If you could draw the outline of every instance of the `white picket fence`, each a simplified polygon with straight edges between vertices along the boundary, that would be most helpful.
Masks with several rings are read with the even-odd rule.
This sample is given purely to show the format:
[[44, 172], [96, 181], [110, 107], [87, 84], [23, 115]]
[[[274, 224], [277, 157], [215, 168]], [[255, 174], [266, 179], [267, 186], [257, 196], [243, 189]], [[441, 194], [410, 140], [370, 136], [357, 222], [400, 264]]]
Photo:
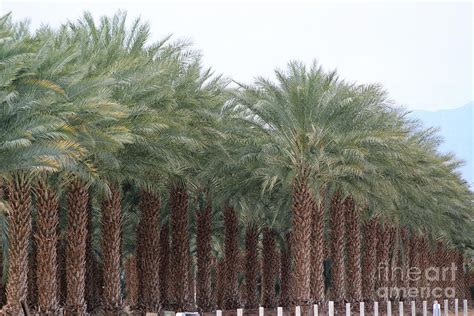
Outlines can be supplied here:
[[[446, 316], [450, 313], [456, 316], [461, 316], [460, 312], [462, 312], [462, 316], [473, 316], [474, 316], [473, 312], [469, 315], [468, 304], [467, 300], [462, 300], [462, 311], [459, 307], [459, 299], [454, 299], [454, 308], [449, 309], [449, 301], [444, 299], [443, 306], [436, 301], [435, 300], [431, 310], [429, 310], [427, 301], [422, 301], [422, 313], [417, 313], [415, 301], [412, 301], [408, 304], [399, 301], [398, 312], [398, 316], [403, 316], [407, 315], [414, 316], [421, 315], [426, 316], [430, 315], [437, 316]], [[397, 316], [396, 313], [392, 313], [392, 302], [388, 301], [383, 303], [375, 302], [373, 303], [373, 307], [367, 315], [379, 316]], [[358, 307], [353, 308], [350, 303], [346, 303], [345, 308], [345, 315], [350, 316], [356, 314], [362, 316], [366, 315], [366, 304], [361, 302], [357, 311], [352, 314], [353, 310], [355, 311]], [[324, 314], [329, 316], [342, 315], [341, 313], [336, 314], [334, 303], [333, 301], [328, 301], [328, 312]], [[318, 305], [313, 305], [311, 316], [320, 316], [322, 314]], [[300, 306], [296, 306], [294, 312], [294, 316], [310, 316], [308, 315], [302, 315], [302, 309]], [[265, 309], [261, 306], [259, 309], [258, 316], [265, 316]], [[277, 316], [283, 316], [283, 307], [277, 307]], [[244, 309], [237, 309], [237, 316], [244, 316]], [[379, 307], [382, 304], [386, 304], [384, 312], [379, 312]], [[222, 310], [216, 310], [216, 316], [221, 316], [224, 314]]]

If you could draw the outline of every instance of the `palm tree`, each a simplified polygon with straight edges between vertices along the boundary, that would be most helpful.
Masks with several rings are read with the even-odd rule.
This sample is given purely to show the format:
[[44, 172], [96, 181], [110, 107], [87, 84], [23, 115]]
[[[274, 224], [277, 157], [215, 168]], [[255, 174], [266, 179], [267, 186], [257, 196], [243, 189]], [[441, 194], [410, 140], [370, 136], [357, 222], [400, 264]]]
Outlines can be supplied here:
[[351, 276], [351, 280], [347, 285], [347, 296], [350, 301], [354, 303], [362, 301], [362, 287], [361, 246], [361, 211], [360, 206], [356, 205], [355, 204], [353, 199], [349, 197], [347, 200], [347, 219], [346, 223], [347, 229], [347, 275]]
[[324, 253], [325, 242], [324, 237], [324, 229], [325, 225], [324, 216], [325, 211], [324, 204], [324, 194], [320, 194], [320, 202], [313, 201], [312, 212], [312, 226], [313, 228], [311, 234], [311, 296], [315, 303], [321, 304], [325, 302], [325, 291], [324, 268], [324, 262], [325, 258]]
[[262, 292], [261, 305], [266, 308], [274, 308], [276, 305], [276, 295], [275, 291], [276, 275], [275, 263], [277, 258], [276, 248], [276, 244], [274, 232], [269, 228], [267, 227], [263, 229], [262, 252]]
[[331, 249], [332, 257], [331, 255], [332, 262], [331, 277], [332, 284], [331, 284], [333, 300], [340, 302], [344, 302], [346, 298], [346, 282], [345, 259], [346, 256], [345, 251], [345, 240], [347, 203], [345, 199], [343, 203], [340, 194], [338, 193], [333, 195], [331, 202], [330, 222], [331, 232], [331, 243], [332, 247]]
[[[375, 293], [377, 266], [377, 257], [378, 231], [378, 227], [379, 223], [377, 218], [372, 218], [364, 223], [364, 244], [363, 271], [362, 273], [364, 277], [363, 280], [363, 298], [365, 302], [370, 302], [375, 300]], [[417, 264], [412, 266], [418, 266]]]
[[280, 272], [280, 281], [281, 285], [280, 296], [280, 306], [289, 307], [291, 303], [291, 298], [290, 296], [292, 284], [291, 275], [292, 262], [291, 239], [291, 232], [286, 232], [284, 246], [281, 247], [281, 258], [280, 265], [281, 263]]
[[161, 228], [160, 232], [159, 247], [160, 262], [159, 271], [159, 283], [161, 303], [162, 307], [166, 309], [169, 307], [169, 299], [170, 283], [172, 280], [170, 274], [171, 269], [170, 264], [170, 250], [169, 225], [166, 223], [164, 223]]
[[137, 266], [136, 257], [132, 255], [126, 259], [125, 264], [125, 271], [126, 293], [126, 305], [131, 306], [129, 307], [134, 308], [137, 304], [138, 300], [138, 288], [139, 284], [138, 283]]

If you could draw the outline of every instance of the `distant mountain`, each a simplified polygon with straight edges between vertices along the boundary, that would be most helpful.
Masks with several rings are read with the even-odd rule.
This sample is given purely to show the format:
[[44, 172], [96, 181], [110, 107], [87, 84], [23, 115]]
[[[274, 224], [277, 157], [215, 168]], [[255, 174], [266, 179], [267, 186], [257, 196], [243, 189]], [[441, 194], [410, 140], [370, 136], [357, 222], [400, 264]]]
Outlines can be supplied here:
[[474, 189], [474, 153], [473, 149], [474, 139], [474, 100], [464, 106], [455, 109], [432, 111], [434, 112], [418, 110], [413, 111], [410, 115], [422, 121], [425, 127], [436, 127], [440, 128], [440, 134], [444, 141], [440, 146], [439, 150], [444, 153], [451, 152], [455, 154], [457, 158], [464, 161], [465, 165], [459, 170], [472, 189]]

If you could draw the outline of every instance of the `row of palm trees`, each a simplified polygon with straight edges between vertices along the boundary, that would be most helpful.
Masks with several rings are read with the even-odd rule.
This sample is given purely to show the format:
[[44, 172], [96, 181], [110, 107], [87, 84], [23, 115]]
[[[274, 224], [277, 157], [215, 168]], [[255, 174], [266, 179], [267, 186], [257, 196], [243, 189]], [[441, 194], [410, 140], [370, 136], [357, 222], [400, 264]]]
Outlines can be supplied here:
[[[467, 295], [465, 256], [474, 245], [473, 196], [456, 170], [460, 163], [451, 155], [437, 153], [439, 140], [434, 130], [423, 128], [390, 101], [380, 86], [349, 83], [315, 65], [290, 62], [286, 70], [275, 72], [276, 82], [259, 77], [252, 85], [234, 84], [202, 67], [199, 53], [186, 42], [165, 40], [150, 44], [148, 25], [136, 20], [129, 27], [124, 12], [95, 22], [89, 13], [54, 30], [45, 26], [31, 34], [26, 23], [13, 23], [9, 15], [0, 18], [0, 178], [3, 237], [4, 314], [21, 315], [23, 304], [42, 314], [57, 314], [61, 308], [68, 315], [82, 315], [102, 310], [109, 315], [117, 315], [125, 306], [142, 311], [231, 308], [322, 303], [329, 299], [339, 302], [377, 299], [377, 288], [403, 283], [401, 276], [388, 280], [376, 277], [380, 265], [427, 268], [455, 263], [460, 274], [454, 281], [439, 281], [442, 286], [454, 285], [460, 297]], [[427, 285], [424, 278], [408, 285], [419, 288]]]

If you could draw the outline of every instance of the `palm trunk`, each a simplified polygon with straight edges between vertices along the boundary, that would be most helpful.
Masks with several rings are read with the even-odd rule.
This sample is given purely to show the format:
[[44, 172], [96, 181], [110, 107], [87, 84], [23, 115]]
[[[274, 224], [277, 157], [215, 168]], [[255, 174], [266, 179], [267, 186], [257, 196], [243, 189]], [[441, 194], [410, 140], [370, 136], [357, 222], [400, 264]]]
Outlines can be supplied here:
[[239, 255], [238, 244], [238, 221], [236, 213], [233, 207], [227, 205], [224, 208], [224, 229], [225, 237], [224, 252], [226, 283], [224, 302], [224, 308], [228, 310], [239, 308], [238, 297], [238, 264], [237, 259]]
[[291, 239], [291, 234], [292, 233], [288, 232], [285, 237], [285, 241], [286, 247], [282, 247], [280, 266], [281, 293], [280, 294], [280, 306], [285, 307], [289, 307], [291, 303], [291, 276], [292, 262]]
[[356, 206], [352, 198], [350, 197], [345, 200], [347, 215], [347, 274], [352, 279], [347, 283], [348, 287], [348, 298], [350, 302], [354, 303], [362, 301], [362, 285], [361, 262], [361, 219], [360, 208]]
[[[393, 231], [386, 223], [382, 225], [378, 225], [378, 233], [377, 256], [377, 262], [378, 266], [377, 279], [378, 279], [377, 286], [379, 288], [387, 288], [387, 291], [390, 284], [391, 275], [390, 266], [390, 251], [393, 238], [392, 234]], [[388, 296], [383, 299], [387, 300]]]
[[137, 305], [138, 301], [138, 284], [137, 265], [136, 256], [129, 256], [125, 261], [125, 274], [126, 296], [126, 300], [125, 304], [130, 307], [133, 311]]
[[57, 272], [57, 300], [60, 306], [65, 306], [66, 299], [67, 295], [66, 258], [66, 251], [67, 245], [64, 234], [60, 233], [62, 234], [58, 234], [59, 238], [58, 237], [57, 254], [58, 269]]
[[211, 285], [211, 264], [210, 266], [212, 247], [211, 243], [212, 225], [212, 209], [209, 199], [205, 206], [199, 210], [197, 214], [197, 235], [196, 239], [197, 245], [197, 302], [197, 306], [201, 312], [208, 312], [212, 310]]
[[98, 269], [98, 263], [96, 258], [93, 252], [92, 245], [92, 237], [94, 229], [92, 219], [92, 207], [90, 199], [89, 199], [87, 215], [87, 225], [86, 254], [86, 278], [85, 282], [86, 286], [86, 294], [85, 294], [87, 306], [87, 311], [90, 313], [94, 312], [100, 305], [101, 297], [99, 291], [102, 286], [102, 280], [98, 278], [96, 273]]
[[257, 279], [259, 270], [258, 267], [258, 243], [259, 233], [257, 225], [254, 223], [249, 223], [246, 230], [245, 241], [246, 254], [245, 263], [245, 278], [246, 294], [245, 292], [246, 303], [245, 305], [246, 309], [254, 309], [258, 307], [257, 284]]
[[[422, 276], [420, 284], [421, 287], [427, 287], [429, 286], [429, 282], [425, 276], [425, 270], [429, 268], [430, 264], [431, 253], [430, 252], [430, 246], [428, 240], [424, 237], [420, 237], [420, 268], [422, 271]], [[425, 291], [425, 294], [422, 294], [421, 298], [422, 300], [426, 300], [428, 298]]]
[[364, 254], [363, 273], [364, 277], [363, 282], [363, 300], [369, 303], [375, 301], [375, 293], [377, 266], [377, 258], [378, 228], [378, 222], [376, 218], [371, 218], [365, 225], [365, 243]]
[[465, 285], [466, 280], [464, 279], [467, 278], [467, 277], [464, 271], [464, 257], [461, 251], [457, 251], [456, 262], [456, 297], [462, 299], [470, 297], [470, 293], [465, 293], [467, 289]]
[[310, 278], [311, 254], [311, 215], [313, 204], [313, 200], [307, 184], [307, 176], [303, 175], [301, 179], [296, 179], [293, 185], [293, 209], [292, 236], [293, 240], [292, 245], [294, 253], [294, 273], [292, 278], [293, 282], [293, 297], [295, 305], [305, 305], [310, 303]]
[[57, 279], [57, 271], [58, 267], [57, 260], [57, 243], [58, 239], [57, 232], [59, 221], [59, 202], [57, 194], [50, 188], [45, 180], [39, 182], [36, 188], [37, 222], [37, 231], [35, 237], [37, 248], [37, 266], [36, 283], [38, 291], [38, 312], [41, 314], [55, 314], [58, 312]]
[[[408, 229], [404, 226], [401, 230], [401, 266], [403, 274], [401, 280], [400, 286], [405, 289], [409, 289], [410, 283], [407, 276], [408, 274], [408, 269], [410, 268], [409, 264], [410, 260], [409, 255], [410, 257], [410, 238]], [[402, 299], [405, 301], [408, 297], [408, 293], [402, 292]]]
[[324, 197], [322, 194], [320, 204], [313, 201], [312, 208], [312, 214], [311, 249], [311, 296], [313, 303], [322, 304], [325, 300], [324, 268], [324, 249], [325, 245], [324, 236]]
[[346, 287], [345, 279], [346, 281], [345, 264], [345, 225], [346, 207], [341, 201], [338, 192], [333, 197], [331, 202], [330, 223], [331, 230], [332, 254], [332, 293], [334, 301], [340, 303], [345, 301]]
[[222, 259], [219, 259], [216, 265], [216, 283], [215, 290], [216, 300], [216, 304], [218, 309], [224, 309], [224, 304], [226, 285], [226, 275], [225, 262], [224, 258], [220, 258]]
[[9, 251], [8, 282], [6, 288], [7, 305], [3, 308], [7, 314], [16, 315], [20, 315], [21, 303], [26, 301], [27, 296], [28, 254], [29, 239], [31, 235], [32, 224], [31, 223], [31, 189], [27, 173], [15, 173], [8, 184], [8, 198], [9, 212], [7, 216], [9, 239]]
[[165, 309], [169, 307], [169, 299], [168, 301], [170, 291], [169, 286], [169, 282], [173, 281], [170, 277], [170, 249], [169, 232], [169, 228], [168, 224], [165, 224], [161, 227], [159, 245], [160, 243], [160, 255], [159, 278], [159, 282], [161, 302], [162, 307]]
[[102, 202], [102, 222], [103, 242], [102, 246], [104, 270], [103, 288], [104, 310], [106, 315], [115, 315], [119, 313], [122, 308], [120, 279], [121, 247], [121, 227], [122, 223], [121, 212], [121, 196], [118, 189], [111, 189], [110, 195]]
[[37, 306], [37, 302], [38, 294], [36, 281], [37, 259], [37, 247], [34, 241], [34, 237], [37, 231], [35, 218], [33, 216], [32, 221], [32, 231], [28, 261], [28, 290], [27, 299], [28, 305], [31, 311], [35, 311]]
[[274, 264], [276, 260], [275, 242], [275, 238], [274, 234], [272, 230], [268, 228], [264, 228], [263, 233], [263, 249], [262, 253], [263, 255], [262, 278], [262, 301], [261, 305], [266, 308], [274, 308], [276, 305], [275, 288], [275, 284], [276, 278]]
[[177, 312], [183, 311], [186, 307], [186, 288], [188, 284], [187, 276], [188, 274], [188, 261], [187, 261], [189, 249], [188, 230], [188, 194], [184, 186], [179, 185], [171, 188], [169, 200], [171, 212], [171, 228], [172, 232], [171, 239], [171, 247], [173, 255], [172, 259], [172, 264], [173, 284], [172, 282], [173, 303], [174, 307]]
[[67, 216], [67, 235], [66, 266], [67, 292], [65, 311], [67, 315], [83, 315], [86, 313], [85, 290], [86, 254], [87, 228], [88, 206], [89, 195], [86, 187], [79, 180], [75, 180], [70, 187], [67, 198], [68, 209]]
[[140, 195], [140, 201], [141, 217], [137, 236], [139, 249], [137, 253], [139, 282], [139, 304], [142, 309], [147, 312], [158, 312], [160, 303], [159, 278], [159, 237], [158, 232], [159, 228], [161, 203], [159, 195], [146, 191], [142, 191]]

